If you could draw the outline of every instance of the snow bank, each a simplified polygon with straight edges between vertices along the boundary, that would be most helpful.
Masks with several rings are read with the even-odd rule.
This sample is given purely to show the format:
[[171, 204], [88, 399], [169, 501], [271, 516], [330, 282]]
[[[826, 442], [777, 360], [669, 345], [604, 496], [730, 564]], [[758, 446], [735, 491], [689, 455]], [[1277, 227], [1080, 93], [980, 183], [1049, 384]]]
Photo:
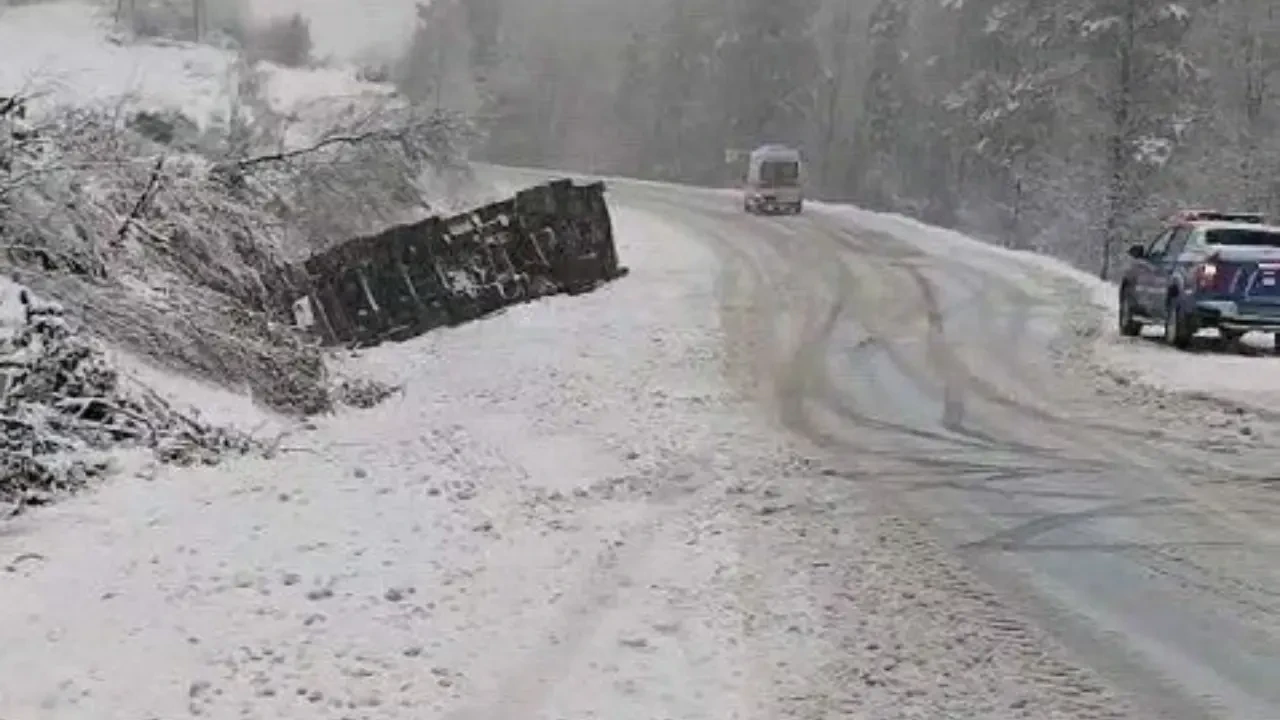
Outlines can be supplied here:
[[152, 111], [179, 111], [203, 127], [226, 119], [229, 82], [235, 55], [209, 46], [171, 42], [124, 45], [111, 39], [110, 19], [101, 5], [71, 0], [55, 2], [0, 8], [0, 95], [34, 93], [41, 98], [33, 110], [45, 105], [112, 105], [124, 102], [133, 108]]
[[6, 278], [0, 277], [0, 342], [8, 340], [17, 334], [25, 323], [26, 317], [25, 307], [21, 300], [22, 287]]
[[293, 427], [294, 421], [254, 401], [250, 387], [227, 388], [202, 379], [163, 368], [137, 355], [118, 348], [108, 348], [105, 352], [106, 361], [120, 374], [121, 380], [155, 393], [177, 410], [214, 426], [232, 428], [259, 438], [271, 438]]
[[1114, 286], [1061, 260], [1032, 252], [1003, 248], [968, 236], [960, 232], [930, 225], [900, 214], [874, 212], [848, 206], [825, 203], [811, 203], [814, 209], [834, 215], [847, 218], [859, 226], [890, 235], [926, 253], [937, 254], [964, 253], [967, 261], [984, 260], [994, 269], [1007, 270], [1011, 262], [1038, 271], [1048, 273], [1072, 280], [1091, 291], [1095, 302], [1108, 308], [1114, 304]]
[[1253, 334], [1245, 337], [1245, 344], [1252, 352], [1246, 355], [1227, 350], [1217, 350], [1208, 345], [1188, 351], [1180, 351], [1165, 346], [1160, 338], [1161, 328], [1149, 328], [1142, 338], [1121, 338], [1113, 327], [1108, 325], [1095, 345], [1095, 356], [1107, 367], [1118, 373], [1166, 391], [1201, 394], [1272, 415], [1280, 405], [1280, 360], [1271, 354], [1273, 343], [1269, 336]]

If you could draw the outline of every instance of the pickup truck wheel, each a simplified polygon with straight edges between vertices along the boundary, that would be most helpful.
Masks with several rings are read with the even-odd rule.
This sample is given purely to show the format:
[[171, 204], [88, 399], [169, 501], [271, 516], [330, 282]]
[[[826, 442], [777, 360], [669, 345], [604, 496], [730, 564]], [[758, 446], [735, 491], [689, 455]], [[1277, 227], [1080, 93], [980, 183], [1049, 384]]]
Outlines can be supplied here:
[[1171, 297], [1168, 301], [1166, 312], [1165, 333], [1165, 341], [1171, 346], [1181, 350], [1189, 347], [1195, 331], [1175, 297]]
[[1131, 291], [1127, 287], [1120, 290], [1119, 300], [1118, 323], [1120, 335], [1127, 337], [1134, 337], [1139, 336], [1144, 325], [1134, 318], [1133, 305], [1131, 297]]

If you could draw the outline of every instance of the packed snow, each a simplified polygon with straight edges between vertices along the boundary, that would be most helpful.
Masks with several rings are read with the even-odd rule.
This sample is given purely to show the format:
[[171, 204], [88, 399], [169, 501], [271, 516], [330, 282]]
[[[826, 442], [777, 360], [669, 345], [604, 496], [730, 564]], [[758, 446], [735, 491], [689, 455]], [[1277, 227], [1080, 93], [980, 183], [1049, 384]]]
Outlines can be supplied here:
[[227, 388], [206, 380], [172, 372], [136, 355], [117, 348], [107, 348], [105, 352], [106, 360], [120, 375], [123, 381], [138, 387], [144, 387], [158, 395], [176, 409], [213, 426], [230, 428], [262, 438], [270, 438], [285, 432], [294, 425], [293, 421], [254, 402], [248, 389]]

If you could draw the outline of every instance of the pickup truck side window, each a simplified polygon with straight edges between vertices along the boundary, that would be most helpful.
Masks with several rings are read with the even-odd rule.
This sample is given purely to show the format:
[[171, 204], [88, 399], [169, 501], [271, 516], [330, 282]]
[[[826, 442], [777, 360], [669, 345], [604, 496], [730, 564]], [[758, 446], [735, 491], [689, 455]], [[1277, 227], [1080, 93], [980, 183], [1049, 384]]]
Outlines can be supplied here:
[[1190, 229], [1186, 227], [1179, 227], [1174, 232], [1165, 252], [1165, 256], [1170, 259], [1175, 259], [1181, 255], [1185, 248], [1190, 234]]
[[1205, 249], [1205, 234], [1203, 230], [1199, 229], [1189, 231], [1187, 244], [1184, 250], [1188, 249], [1197, 252], [1203, 252]]
[[1152, 242], [1147, 251], [1147, 259], [1159, 259], [1163, 257], [1172, 237], [1173, 231], [1169, 230], [1162, 233]]

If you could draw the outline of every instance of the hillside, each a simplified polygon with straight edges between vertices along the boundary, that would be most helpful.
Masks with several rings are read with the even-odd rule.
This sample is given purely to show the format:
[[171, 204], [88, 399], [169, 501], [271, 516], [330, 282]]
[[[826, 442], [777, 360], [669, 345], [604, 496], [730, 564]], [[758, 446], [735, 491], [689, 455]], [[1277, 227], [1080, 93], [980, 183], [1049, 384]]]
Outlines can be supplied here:
[[396, 223], [451, 209], [469, 199], [468, 171], [463, 159], [470, 130], [462, 117], [418, 111], [397, 99], [390, 86], [359, 80], [355, 68], [306, 64], [291, 68], [249, 58], [226, 36], [213, 34], [206, 44], [120, 32], [105, 6], [72, 1], [0, 8], [0, 46], [6, 50], [0, 83], [0, 153], [0, 272], [42, 300], [63, 305], [75, 333], [163, 372], [176, 371], [248, 394], [264, 409], [291, 415], [327, 411], [334, 384], [321, 353], [291, 331], [291, 305], [301, 281], [295, 262], [319, 248]]

